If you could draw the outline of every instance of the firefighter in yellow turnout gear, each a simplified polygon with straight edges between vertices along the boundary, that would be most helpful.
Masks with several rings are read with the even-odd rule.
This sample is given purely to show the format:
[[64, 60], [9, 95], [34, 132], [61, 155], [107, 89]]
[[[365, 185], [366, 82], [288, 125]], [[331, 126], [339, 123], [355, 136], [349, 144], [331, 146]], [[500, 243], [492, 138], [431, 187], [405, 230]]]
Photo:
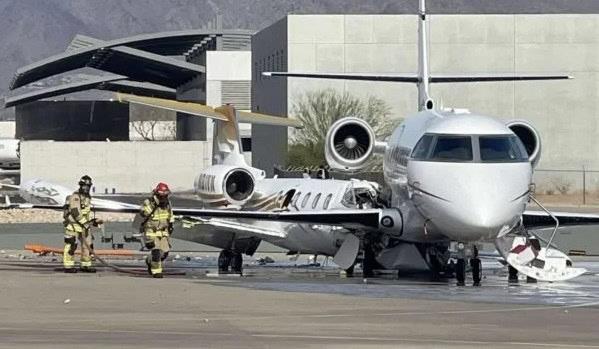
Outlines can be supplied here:
[[93, 248], [92, 236], [90, 230], [92, 226], [97, 226], [103, 223], [101, 220], [93, 218], [92, 214], [90, 191], [92, 185], [92, 181], [90, 177], [86, 175], [79, 180], [79, 190], [68, 196], [65, 204], [64, 219], [65, 232], [64, 241], [63, 264], [65, 273], [76, 273], [74, 254], [77, 248], [77, 239], [81, 244], [81, 259], [80, 263], [82, 272], [95, 273], [96, 271], [92, 264], [91, 252], [87, 247], [83, 241]]
[[149, 273], [155, 278], [163, 278], [162, 262], [167, 258], [170, 248], [169, 237], [173, 229], [174, 217], [168, 197], [170, 191], [167, 184], [163, 183], [159, 183], [153, 191], [153, 195], [144, 201], [140, 213], [143, 219], [141, 228], [146, 248], [151, 251], [150, 255], [146, 259]]

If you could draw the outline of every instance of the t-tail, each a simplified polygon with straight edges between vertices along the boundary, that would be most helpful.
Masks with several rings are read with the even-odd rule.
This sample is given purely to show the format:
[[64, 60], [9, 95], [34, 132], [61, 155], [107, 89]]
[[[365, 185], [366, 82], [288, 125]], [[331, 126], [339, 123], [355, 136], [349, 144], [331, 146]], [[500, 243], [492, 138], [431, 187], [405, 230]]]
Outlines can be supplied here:
[[414, 74], [346, 73], [289, 72], [263, 72], [262, 75], [276, 77], [293, 77], [369, 81], [377, 81], [411, 83], [416, 84], [418, 91], [418, 111], [435, 109], [435, 104], [433, 100], [430, 96], [429, 87], [431, 83], [485, 82], [508, 81], [543, 80], [554, 80], [569, 79], [572, 77], [565, 75], [544, 75], [522, 74], [511, 73], [503, 74], [458, 75], [457, 74], [443, 75], [431, 75], [429, 71], [428, 40], [428, 16], [426, 12], [426, 0], [419, 0], [418, 27], [418, 74]]

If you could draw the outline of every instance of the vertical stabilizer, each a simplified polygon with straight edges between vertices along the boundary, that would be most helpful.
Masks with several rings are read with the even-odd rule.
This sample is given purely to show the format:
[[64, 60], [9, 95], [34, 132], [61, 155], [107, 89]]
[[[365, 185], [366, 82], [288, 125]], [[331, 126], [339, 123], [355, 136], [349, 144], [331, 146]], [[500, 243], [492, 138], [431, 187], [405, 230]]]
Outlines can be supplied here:
[[227, 120], [215, 120], [213, 139], [213, 154], [212, 163], [213, 165], [220, 164], [243, 166], [247, 166], [242, 151], [239, 129], [238, 117], [236, 109], [233, 106], [228, 105], [216, 108], [215, 111], [226, 116]]
[[429, 73], [428, 39], [428, 21], [426, 13], [425, 0], [419, 0], [418, 29], [418, 80], [417, 85], [418, 89], [419, 109], [420, 111], [433, 109], [434, 105], [433, 101], [430, 97], [429, 90], [429, 82], [430, 78]]

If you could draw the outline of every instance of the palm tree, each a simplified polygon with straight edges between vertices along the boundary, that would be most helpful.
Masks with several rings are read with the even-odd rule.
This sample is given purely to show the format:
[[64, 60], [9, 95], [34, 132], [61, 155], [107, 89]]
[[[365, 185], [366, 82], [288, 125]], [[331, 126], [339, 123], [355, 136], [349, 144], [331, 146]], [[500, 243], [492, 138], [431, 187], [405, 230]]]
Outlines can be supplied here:
[[[293, 105], [291, 114], [303, 123], [304, 128], [296, 130], [292, 137], [289, 152], [288, 164], [292, 166], [315, 167], [326, 163], [324, 155], [324, 143], [327, 132], [332, 124], [339, 119], [351, 116], [365, 120], [373, 129], [378, 139], [382, 140], [389, 136], [393, 129], [394, 125], [398, 124], [400, 120], [390, 120], [391, 109], [382, 99], [371, 96], [363, 100], [346, 92], [340, 93], [333, 89], [325, 89], [320, 91], [307, 92], [299, 97]], [[366, 168], [371, 170], [380, 166], [380, 159], [375, 158]]]

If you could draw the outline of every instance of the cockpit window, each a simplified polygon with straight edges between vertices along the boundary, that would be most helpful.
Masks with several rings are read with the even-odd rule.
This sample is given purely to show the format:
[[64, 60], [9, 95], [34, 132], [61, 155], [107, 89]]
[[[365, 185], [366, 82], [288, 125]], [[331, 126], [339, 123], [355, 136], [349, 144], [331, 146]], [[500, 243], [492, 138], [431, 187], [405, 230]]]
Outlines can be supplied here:
[[447, 161], [473, 161], [472, 142], [470, 136], [438, 136], [434, 149], [430, 156], [430, 160]]
[[516, 136], [508, 135], [504, 136], [479, 136], [480, 152], [481, 162], [521, 162], [528, 161], [527, 153], [522, 143]]
[[427, 157], [429, 153], [431, 145], [433, 141], [433, 135], [424, 135], [418, 142], [416, 145], [412, 154], [412, 158], [413, 158], [417, 160], [425, 160]]

